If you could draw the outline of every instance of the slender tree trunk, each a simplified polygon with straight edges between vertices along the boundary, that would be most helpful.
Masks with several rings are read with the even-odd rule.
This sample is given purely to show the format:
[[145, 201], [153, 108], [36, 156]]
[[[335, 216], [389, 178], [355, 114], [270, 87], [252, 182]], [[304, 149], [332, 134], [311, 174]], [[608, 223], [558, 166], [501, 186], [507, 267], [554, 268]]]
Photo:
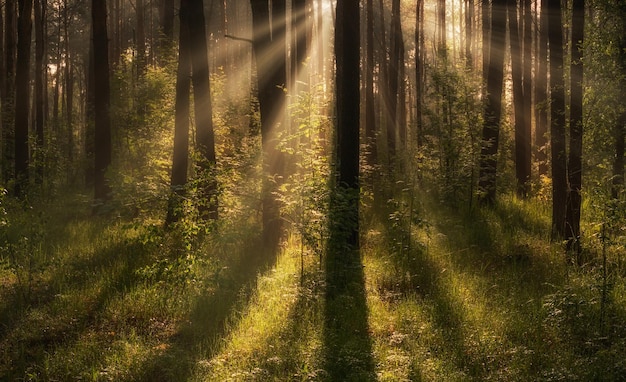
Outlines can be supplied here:
[[567, 189], [567, 183], [565, 123], [565, 107], [563, 63], [562, 18], [560, 0], [547, 0], [549, 16], [548, 27], [550, 74], [551, 113], [550, 120], [551, 146], [552, 180], [552, 234], [554, 238], [565, 239], [565, 224]]
[[307, 27], [306, 0], [292, 0], [292, 41], [291, 66], [293, 82], [293, 90], [297, 92], [297, 80], [305, 83], [304, 78], [299, 78], [299, 73], [306, 58], [308, 50], [307, 32]]
[[497, 157], [499, 141], [500, 122], [502, 111], [503, 67], [506, 29], [506, 0], [493, 0], [490, 17], [492, 21], [489, 44], [489, 67], [487, 79], [487, 103], [485, 109], [480, 162], [479, 185], [479, 201], [492, 205], [495, 201], [496, 193]]
[[[95, 198], [97, 202], [108, 200], [110, 196], [110, 189], [106, 177], [106, 172], [111, 162], [111, 134], [110, 111], [110, 96], [108, 42], [106, 17], [107, 13], [105, 0], [92, 0], [92, 15], [94, 58], [94, 74], [95, 80], [94, 91], [95, 138], [94, 173]], [[93, 211], [97, 213], [97, 206]]]
[[387, 127], [387, 134], [389, 158], [390, 169], [394, 163], [396, 152], [396, 141], [399, 124], [398, 119], [399, 74], [399, 66], [404, 63], [400, 56], [402, 49], [402, 31], [400, 22], [400, 0], [392, 0], [392, 7], [390, 41], [389, 69], [388, 69], [389, 107], [387, 111], [389, 114], [389, 124]]
[[[489, 0], [482, 0], [481, 6], [482, 20], [482, 67], [483, 81], [486, 86], [488, 78], [489, 69], [490, 47], [490, 33], [492, 28], [491, 23], [492, 23], [491, 14], [491, 6]], [[487, 97], [485, 94], [485, 100]]]
[[423, 24], [424, 4], [424, 0], [416, 0], [416, 20], [415, 43], [416, 50], [415, 57], [416, 96], [415, 94], [416, 102], [416, 139], [418, 147], [423, 146], [423, 125], [422, 117], [423, 111], [423, 100], [424, 88], [423, 84], [424, 52], [424, 28]]
[[189, 8], [188, 10], [189, 1], [182, 1], [179, 13], [180, 20], [178, 65], [177, 74], [175, 109], [175, 119], [174, 148], [171, 178], [171, 185], [172, 193], [170, 197], [168, 208], [168, 214], [166, 220], [166, 225], [176, 222], [181, 218], [182, 200], [185, 193], [185, 187], [187, 183], [187, 177], [189, 150], [189, 122], [190, 114], [191, 62], [189, 42], [189, 31], [187, 23]]
[[26, 192], [29, 182], [29, 146], [28, 142], [30, 101], [30, 52], [32, 32], [32, 0], [18, 0], [18, 6], [19, 10], [18, 21], [17, 62], [15, 82], [16, 87], [15, 106], [15, 194], [22, 197]]
[[374, 56], [374, 23], [373, 0], [366, 0], [366, 56], [365, 87], [366, 96], [365, 105], [366, 112], [365, 121], [365, 129], [367, 145], [366, 154], [367, 152], [367, 165], [374, 166], [377, 162], [376, 117], [373, 84], [374, 83], [373, 74], [375, 65]]
[[216, 162], [215, 143], [212, 116], [212, 108], [209, 77], [208, 56], [203, 0], [181, 0], [189, 2], [189, 30], [193, 88], [194, 94], [194, 110], [196, 125], [196, 144], [200, 155], [198, 166], [200, 170], [201, 184], [200, 188], [202, 200], [206, 203], [201, 210], [205, 218], [212, 219], [218, 219], [218, 202], [216, 174]]
[[400, 29], [401, 34], [399, 43], [400, 47], [398, 66], [399, 70], [398, 71], [398, 121], [397, 121], [399, 140], [399, 145], [402, 149], [406, 149], [407, 133], [407, 111], [406, 104], [407, 84], [406, 77], [405, 54], [404, 42], [402, 36], [402, 29]]
[[140, 78], [144, 76], [146, 69], [147, 62], [146, 57], [146, 44], [145, 21], [145, 11], [144, 0], [136, 0], [136, 28], [137, 26], [136, 35], [137, 65], [137, 76]]
[[161, 31], [163, 38], [162, 46], [167, 50], [169, 49], [174, 39], [175, 2], [174, 0], [162, 0], [161, 27]]
[[538, 165], [538, 175], [547, 175], [548, 170], [547, 161], [548, 161], [547, 152], [548, 113], [549, 109], [548, 98], [548, 48], [548, 9], [547, 0], [541, 0], [540, 19], [540, 27], [538, 37], [538, 54], [537, 58], [538, 64], [535, 86], [536, 93], [535, 98], [536, 116], [535, 143], [536, 149], [535, 154]]
[[472, 45], [473, 37], [473, 31], [474, 5], [474, 0], [466, 0], [465, 26], [465, 50], [466, 66], [470, 69], [473, 65]]
[[[530, 191], [530, 185], [532, 169], [532, 76], [531, 72], [532, 66], [532, 29], [531, 0], [522, 0], [523, 18], [523, 40], [523, 55], [523, 67], [522, 90], [524, 96], [523, 101], [523, 105], [524, 125], [522, 131], [521, 141], [522, 145], [521, 154], [523, 158], [521, 168], [520, 179], [525, 179], [522, 188], [523, 195], [527, 196]], [[520, 16], [520, 23], [522, 18]]]
[[44, 99], [44, 93], [46, 84], [44, 81], [44, 74], [46, 70], [44, 64], [45, 50], [45, 42], [46, 18], [45, 14], [46, 8], [46, 0], [35, 0], [34, 8], [35, 28], [35, 42], [36, 46], [35, 51], [35, 131], [36, 140], [35, 161], [37, 175], [36, 180], [39, 184], [43, 183], [44, 169], [44, 154], [43, 156], [45, 138], [44, 133], [45, 116]]
[[2, 118], [3, 134], [2, 141], [4, 154], [3, 169], [4, 179], [11, 179], [14, 175], [15, 145], [15, 83], [16, 67], [15, 62], [16, 58], [17, 30], [16, 22], [17, 16], [17, 7], [16, 0], [6, 0], [5, 5], [5, 15], [6, 21], [5, 25], [6, 31], [4, 35], [5, 39], [4, 50], [5, 48], [5, 68], [6, 72], [5, 79], [5, 96], [3, 100], [2, 111]]
[[509, 25], [509, 35], [511, 51], [512, 80], [513, 84], [513, 92], [515, 143], [515, 169], [517, 184], [517, 195], [520, 197], [527, 197], [530, 179], [530, 158], [528, 155], [528, 149], [530, 145], [529, 135], [530, 131], [526, 132], [526, 117], [524, 108], [525, 98], [522, 79], [523, 73], [523, 59], [521, 51], [521, 47], [518, 22], [518, 8], [516, 0], [508, 0], [507, 9]]
[[86, 117], [85, 115], [86, 123], [84, 129], [84, 155], [86, 164], [85, 169], [85, 186], [90, 187], [94, 186], [95, 178], [95, 169], [94, 165], [95, 161], [95, 90], [95, 65], [93, 37], [93, 31], [91, 31], [88, 56], [88, 61], [85, 69], [87, 74], [86, 85], [85, 109]]
[[359, 73], [360, 41], [359, 33], [360, 29], [360, 18], [353, 15], [359, 15], [359, 0], [337, 0], [337, 19], [335, 37], [337, 104], [337, 141], [338, 177], [339, 187], [348, 193], [348, 205], [346, 209], [345, 222], [350, 225], [346, 228], [348, 237], [345, 244], [350, 248], [359, 250], [359, 145], [359, 102], [360, 98]]
[[70, 51], [69, 30], [69, 17], [67, 4], [67, 0], [66, 0], [63, 7], [64, 33], [65, 67], [64, 71], [65, 83], [66, 122], [67, 126], [68, 147], [67, 158], [70, 164], [73, 162], [74, 144], [73, 115], [74, 80], [73, 75], [73, 70], [72, 55]]
[[446, 11], [446, 0], [438, 0], [437, 7], [438, 15], [437, 19], [438, 25], [438, 34], [439, 32], [438, 40], [439, 52], [442, 56], [446, 55], [447, 46], [447, 42]]
[[570, 124], [568, 168], [568, 178], [569, 186], [567, 190], [568, 198], [566, 214], [566, 229], [567, 249], [576, 253], [580, 262], [580, 226], [582, 193], [582, 161], [583, 139], [583, 55], [585, 8], [585, 0], [573, 0], [572, 27], [572, 45], [570, 79], [570, 92], [571, 96], [570, 105]]
[[271, 250], [275, 249], [282, 234], [282, 223], [280, 217], [280, 205], [274, 193], [282, 182], [284, 163], [283, 155], [278, 148], [279, 131], [283, 117], [282, 111], [285, 101], [285, 95], [283, 88], [286, 82], [285, 12], [284, 1], [274, 1], [272, 8], [272, 24], [275, 28], [270, 29], [270, 17], [268, 0], [251, 0], [254, 33], [253, 46], [257, 65], [258, 95], [261, 118], [261, 131], [263, 150], [263, 167], [265, 176], [262, 196], [263, 212], [263, 239], [265, 247]]

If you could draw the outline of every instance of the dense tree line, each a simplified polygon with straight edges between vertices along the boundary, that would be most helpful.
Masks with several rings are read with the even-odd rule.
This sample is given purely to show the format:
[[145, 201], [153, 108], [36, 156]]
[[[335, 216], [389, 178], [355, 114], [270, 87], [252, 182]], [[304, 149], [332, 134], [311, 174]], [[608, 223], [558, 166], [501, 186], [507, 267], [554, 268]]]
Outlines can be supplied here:
[[[584, 163], [610, 162], [610, 197], [618, 200], [622, 196], [624, 161], [624, 76], [624, 5], [615, 0], [577, 0], [567, 4], [553, 0], [433, 1], [372, 1], [327, 3], [313, 0], [232, 2], [226, 1], [204, 3], [200, 0], [123, 1], [45, 0], [7, 0], [1, 14], [0, 96], [2, 104], [2, 181], [18, 198], [65, 184], [93, 186], [96, 205], [106, 204], [117, 191], [112, 180], [125, 168], [114, 163], [124, 150], [131, 151], [129, 140], [148, 137], [155, 110], [149, 87], [159, 69], [171, 73], [172, 93], [166, 130], [172, 134], [167, 222], [172, 223], [181, 218], [192, 179], [203, 219], [218, 220], [220, 191], [219, 172], [221, 136], [216, 136], [214, 103], [236, 96], [246, 100], [249, 134], [260, 133], [264, 179], [260, 197], [265, 241], [274, 245], [280, 240], [282, 225], [280, 191], [293, 169], [284, 148], [284, 137], [294, 130], [287, 110], [301, 92], [313, 92], [317, 84], [336, 92], [336, 122], [334, 138], [337, 186], [359, 189], [359, 172], [377, 174], [364, 177], [378, 195], [382, 183], [393, 180], [412, 163], [436, 176], [432, 180], [450, 200], [494, 204], [502, 192], [514, 191], [521, 199], [537, 195], [549, 183], [552, 205], [552, 236], [580, 254], [580, 223], [586, 171], [592, 180], [602, 176]], [[334, 55], [325, 54], [329, 14], [334, 22]], [[603, 81], [602, 105], [613, 105], [611, 113], [587, 100], [599, 100], [596, 89], [603, 78], [614, 78], [613, 85]], [[602, 140], [614, 143], [597, 154], [585, 150]], [[437, 26], [434, 38], [425, 33], [425, 20], [433, 20]], [[611, 64], [607, 69], [598, 64], [602, 53]], [[220, 94], [217, 100], [211, 82], [216, 79]], [[363, 155], [367, 166], [359, 171], [359, 156]], [[363, 100], [355, 87], [363, 82]], [[606, 25], [601, 34], [591, 26]]]

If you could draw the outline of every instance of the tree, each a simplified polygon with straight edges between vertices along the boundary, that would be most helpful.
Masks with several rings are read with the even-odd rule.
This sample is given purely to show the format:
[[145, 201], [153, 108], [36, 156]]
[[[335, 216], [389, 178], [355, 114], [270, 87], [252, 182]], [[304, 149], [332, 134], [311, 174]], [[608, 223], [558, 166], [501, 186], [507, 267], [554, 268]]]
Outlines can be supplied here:
[[110, 103], [109, 63], [108, 50], [107, 17], [106, 0], [92, 0], [92, 17], [94, 60], [94, 109], [95, 123], [94, 178], [95, 198], [97, 202], [108, 200], [110, 196], [110, 188], [106, 179], [106, 172], [111, 163], [111, 136]]
[[279, 130], [281, 126], [282, 116], [281, 112], [285, 102], [285, 96], [284, 87], [286, 83], [286, 49], [285, 38], [286, 26], [285, 1], [281, 0], [272, 2], [272, 15], [270, 19], [269, 5], [267, 0], [250, 0], [253, 20], [253, 47], [256, 64], [258, 87], [258, 98], [260, 111], [262, 144], [263, 148], [263, 168], [265, 177], [264, 181], [262, 198], [263, 210], [263, 240], [266, 248], [273, 249], [277, 245], [282, 233], [282, 223], [280, 217], [280, 205], [274, 193], [282, 182], [284, 162], [283, 155], [278, 148]]
[[492, 205], [495, 201], [496, 193], [497, 156], [499, 141], [500, 122], [502, 111], [503, 67], [506, 29], [506, 0], [493, 0], [490, 14], [491, 24], [490, 36], [488, 49], [489, 53], [487, 81], [487, 97], [485, 109], [479, 172], [479, 201]]
[[535, 85], [536, 126], [535, 131], [535, 158], [538, 165], [538, 175], [546, 175], [548, 170], [547, 165], [547, 146], [548, 114], [549, 107], [547, 93], [548, 79], [547, 77], [548, 71], [548, 9], [547, 0], [541, 0], [540, 18], [538, 40], [538, 54], [536, 58], [538, 63]]
[[204, 203], [200, 209], [205, 218], [216, 219], [218, 214], [217, 185], [215, 170], [216, 164], [215, 141], [212, 118], [212, 108], [209, 77], [208, 57], [203, 0], [181, 0], [189, 2], [188, 24], [190, 43], [189, 47], [191, 56], [192, 80], [194, 95], [194, 111], [196, 126], [196, 144], [200, 157], [197, 164], [199, 169], [201, 199]]
[[35, 124], [36, 146], [36, 156], [37, 180], [39, 183], [43, 182], [43, 173], [44, 163], [43, 150], [44, 146], [45, 102], [45, 79], [44, 75], [45, 69], [46, 39], [46, 14], [47, 0], [35, 0], [34, 8], [35, 28], [35, 83], [34, 87], [35, 91]]
[[350, 226], [346, 227], [348, 235], [346, 245], [351, 248], [358, 250], [359, 246], [358, 234], [359, 230], [358, 218], [359, 210], [359, 121], [360, 111], [359, 107], [360, 93], [359, 81], [360, 33], [360, 19], [352, 15], [359, 15], [359, 0], [337, 0], [337, 16], [335, 36], [336, 76], [337, 95], [336, 99], [337, 115], [337, 140], [338, 184], [340, 192], [348, 195], [345, 220]]
[[415, 42], [415, 66], [416, 88], [416, 115], [415, 113], [416, 124], [417, 146], [421, 147], [423, 143], [422, 125], [423, 103], [424, 85], [423, 87], [424, 69], [424, 19], [424, 0], [416, 0], [416, 19]]
[[15, 190], [15, 194], [22, 197], [28, 185], [29, 177], [29, 149], [28, 136], [29, 132], [30, 76], [30, 54], [32, 27], [32, 0], [18, 0], [18, 29], [17, 62], [15, 82], [16, 95], [15, 96], [15, 177], [16, 181]]
[[374, 82], [373, 75], [375, 63], [374, 58], [374, 21], [373, 0], [366, 0], [366, 58], [365, 81], [365, 109], [366, 113], [365, 118], [365, 126], [367, 162], [369, 166], [375, 165], [377, 160], [376, 120], [374, 92]]
[[188, 1], [182, 1], [179, 11], [180, 23], [178, 64], [176, 85], [175, 108], [175, 123], [173, 157], [170, 183], [172, 192], [170, 196], [166, 221], [166, 225], [176, 222], [180, 219], [181, 200], [185, 192], [185, 187], [187, 183], [187, 175], [189, 148], [189, 132], [190, 102], [189, 98], [191, 85], [190, 74], [191, 76], [191, 63], [189, 41], [189, 29], [187, 23], [183, 21], [188, 20]]
[[[522, 104], [524, 117], [523, 126], [520, 132], [520, 144], [519, 155], [521, 163], [518, 179], [520, 180], [518, 191], [523, 197], [527, 196], [530, 190], [530, 186], [532, 163], [532, 132], [531, 119], [532, 107], [531, 103], [532, 99], [532, 76], [531, 72], [532, 66], [532, 29], [531, 0], [522, 0], [523, 21], [523, 38], [519, 41], [523, 42], [523, 49], [522, 53], [523, 63], [522, 86], [522, 92], [524, 96]], [[520, 17], [520, 22], [522, 21], [522, 17]]]
[[570, 79], [571, 83], [570, 88], [571, 99], [570, 104], [570, 132], [568, 164], [568, 180], [566, 214], [566, 229], [567, 249], [575, 251], [580, 256], [580, 232], [582, 177], [583, 120], [583, 61], [584, 26], [585, 0], [573, 0], [572, 5], [572, 29], [571, 33], [572, 45]]
[[525, 97], [522, 78], [524, 64], [522, 55], [521, 42], [518, 23], [518, 8], [516, 0], [508, 0], [507, 9], [509, 25], [509, 35], [511, 51], [511, 58], [513, 89], [515, 144], [515, 170], [517, 182], [517, 192], [518, 196], [523, 197], [527, 196], [530, 177], [530, 166], [531, 162], [530, 153], [530, 130], [527, 131], [525, 103]]
[[549, 16], [548, 23], [548, 35], [550, 71], [550, 124], [551, 146], [552, 182], [552, 234], [554, 238], [565, 239], [565, 224], [567, 189], [567, 183], [565, 127], [565, 107], [563, 63], [562, 20], [560, 0], [547, 0]]
[[15, 81], [16, 67], [15, 62], [16, 58], [17, 42], [16, 31], [17, 5], [16, 0], [6, 0], [5, 7], [4, 59], [5, 68], [4, 83], [3, 89], [4, 93], [1, 113], [2, 117], [3, 134], [2, 139], [4, 157], [2, 170], [4, 179], [9, 181], [13, 176], [14, 168], [11, 168], [14, 158], [14, 138], [15, 88]]

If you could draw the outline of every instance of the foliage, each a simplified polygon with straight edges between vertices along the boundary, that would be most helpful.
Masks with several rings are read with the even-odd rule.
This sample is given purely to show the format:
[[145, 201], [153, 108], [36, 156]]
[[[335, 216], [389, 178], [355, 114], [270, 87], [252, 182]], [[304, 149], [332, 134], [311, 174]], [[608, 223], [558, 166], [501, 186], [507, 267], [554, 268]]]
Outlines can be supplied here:
[[287, 179], [281, 186], [279, 190], [279, 198], [283, 207], [283, 217], [288, 221], [295, 233], [299, 235], [301, 242], [301, 256], [310, 253], [321, 260], [328, 234], [328, 221], [330, 190], [329, 185], [330, 168], [324, 140], [324, 131], [328, 128], [329, 121], [322, 112], [324, 105], [319, 103], [322, 98], [321, 90], [317, 88], [313, 93], [303, 92], [293, 96], [292, 103], [290, 107], [292, 130], [284, 135], [279, 147], [286, 154], [291, 167]]
[[479, 98], [481, 87], [476, 76], [462, 65], [455, 66], [442, 57], [442, 62], [427, 67], [427, 72], [430, 76], [427, 89], [429, 102], [425, 104], [424, 114], [428, 122], [425, 126], [424, 131], [427, 154], [424, 154], [427, 159], [425, 173], [438, 174], [434, 179], [437, 183], [443, 198], [448, 201], [471, 200], [475, 189], [474, 185], [477, 181], [477, 164], [480, 147], [480, 130], [482, 118], [481, 105]]

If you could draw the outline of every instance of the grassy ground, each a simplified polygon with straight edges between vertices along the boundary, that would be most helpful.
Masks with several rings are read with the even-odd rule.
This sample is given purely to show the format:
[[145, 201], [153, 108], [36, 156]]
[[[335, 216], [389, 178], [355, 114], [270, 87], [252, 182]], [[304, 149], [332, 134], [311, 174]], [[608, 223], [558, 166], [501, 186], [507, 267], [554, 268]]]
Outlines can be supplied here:
[[[274, 254], [258, 250], [258, 223], [243, 216], [225, 216], [226, 223], [208, 232], [188, 221], [166, 233], [158, 219], [91, 218], [87, 198], [74, 195], [68, 199], [26, 210], [10, 205], [7, 225], [2, 228], [3, 248], [0, 265], [0, 380], [187, 381], [516, 381], [626, 380], [626, 288], [616, 252], [610, 252], [608, 278], [602, 278], [601, 263], [580, 268], [567, 265], [559, 245], [549, 242], [549, 212], [543, 204], [503, 197], [493, 209], [452, 209], [426, 198], [411, 201], [411, 212], [406, 214], [407, 203], [364, 213], [361, 257], [327, 256], [322, 262], [302, 245], [296, 233], [289, 234], [284, 246]], [[598, 256], [602, 247], [587, 244]]]

